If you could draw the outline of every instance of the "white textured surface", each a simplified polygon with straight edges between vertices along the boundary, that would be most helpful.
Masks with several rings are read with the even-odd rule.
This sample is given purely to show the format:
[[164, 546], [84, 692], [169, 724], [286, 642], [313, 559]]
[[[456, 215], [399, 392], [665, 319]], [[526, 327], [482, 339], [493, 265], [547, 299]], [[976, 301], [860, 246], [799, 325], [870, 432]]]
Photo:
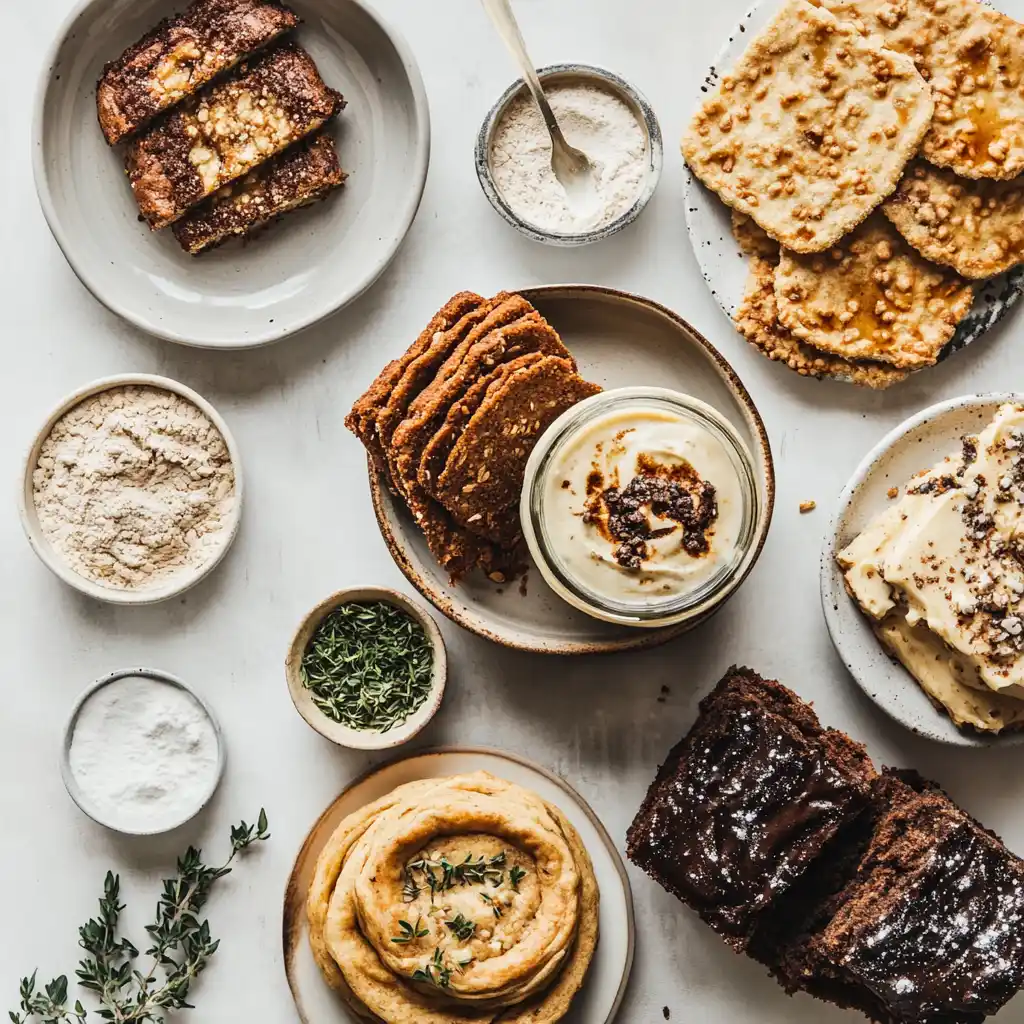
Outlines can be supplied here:
[[[46, 230], [29, 178], [29, 85], [67, 7], [65, 0], [4, 5], [9, 49], [1, 66], [5, 152], [0, 164], [4, 401], [0, 405], [0, 473], [9, 497], [0, 507], [0, 636], [5, 702], [0, 720], [0, 871], [7, 897], [0, 932], [0, 1010], [14, 1005], [17, 976], [38, 964], [43, 974], [75, 967], [77, 925], [92, 913], [105, 869], [119, 868], [136, 925], [152, 910], [155, 880], [189, 840], [222, 851], [230, 821], [267, 805], [275, 839], [226, 882], [208, 910], [224, 946], [197, 988], [190, 1024], [290, 1023], [295, 1019], [280, 963], [280, 911], [284, 884], [303, 834], [343, 785], [374, 759], [337, 750], [310, 731], [291, 707], [282, 672], [287, 642], [301, 614], [335, 588], [358, 583], [405, 584], [375, 531], [358, 445], [341, 426], [345, 408], [386, 359], [397, 353], [450, 293], [576, 279], [641, 291], [676, 308], [727, 354], [761, 406], [777, 455], [780, 497], [764, 556], [742, 591], [717, 619], [663, 649], [619, 658], [560, 662], [508, 654], [445, 625], [453, 665], [445, 707], [416, 745], [457, 742], [499, 745], [535, 759], [572, 779], [619, 842], [661, 758], [693, 719], [696, 701], [731, 662], [744, 662], [812, 697], [825, 720], [866, 741], [878, 761], [920, 767], [1024, 854], [1024, 783], [1020, 751], [953, 751], [916, 738], [884, 718], [846, 675], [827, 638], [818, 601], [818, 549], [832, 504], [863, 454], [892, 426], [924, 405], [965, 392], [1024, 386], [1019, 314], [949, 362], [882, 396], [804, 380], [759, 358], [734, 333], [701, 280], [686, 234], [675, 145], [711, 57], [742, 16], [745, 0], [633, 0], [519, 0], [516, 6], [537, 62], [580, 60], [607, 66], [632, 80], [652, 100], [666, 133], [667, 160], [660, 189], [637, 224], [591, 250], [547, 250], [521, 237], [497, 217], [477, 189], [472, 146], [485, 111], [515, 75], [510, 61], [474, 0], [380, 0], [381, 8], [405, 30], [422, 65], [434, 119], [434, 148], [424, 205], [401, 254], [376, 287], [349, 310], [300, 338], [266, 350], [236, 354], [189, 351], [147, 338], [107, 314], [78, 284]], [[38, 563], [21, 534], [14, 499], [22, 450], [59, 396], [93, 377], [129, 369], [165, 373], [195, 387], [223, 413], [242, 447], [250, 492], [238, 542], [217, 572], [178, 603], [148, 608], [106, 608], [71, 592]], [[64, 793], [58, 770], [60, 728], [74, 696], [93, 678], [131, 664], [149, 664], [182, 676], [210, 699], [222, 722], [230, 749], [227, 776], [211, 809], [175, 837], [137, 842], [119, 840], [82, 818]], [[637, 967], [620, 1019], [627, 1024], [658, 1024], [667, 1005], [674, 1020], [706, 1024], [831, 1024], [860, 1019], [801, 997], [791, 1001], [753, 964], [735, 956], [677, 902], [634, 871], [638, 932]], [[1024, 1022], [1024, 998], [997, 1018], [1001, 1024]], [[1006, 11], [1024, 18], [1024, 0], [1002, 0]], [[816, 499], [817, 512], [798, 515], [802, 499]]]

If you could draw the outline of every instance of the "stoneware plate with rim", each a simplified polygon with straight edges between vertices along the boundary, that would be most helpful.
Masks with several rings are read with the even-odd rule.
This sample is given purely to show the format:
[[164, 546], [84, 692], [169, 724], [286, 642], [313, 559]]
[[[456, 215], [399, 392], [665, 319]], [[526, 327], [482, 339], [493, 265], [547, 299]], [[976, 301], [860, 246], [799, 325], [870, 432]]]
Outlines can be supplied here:
[[38, 87], [33, 130], [33, 162], [37, 191], [47, 222], [74, 272], [100, 302], [141, 329], [176, 343], [213, 348], [247, 348], [278, 340], [316, 322], [351, 302], [373, 283], [391, 261], [415, 216], [425, 181], [429, 151], [429, 109], [419, 70], [407, 43], [360, 0], [296, 0], [290, 3], [303, 20], [294, 37], [311, 53], [328, 85], [341, 91], [348, 104], [331, 127], [348, 181], [324, 202], [290, 214], [245, 245], [237, 240], [197, 258], [180, 249], [169, 228], [155, 233], [138, 220], [138, 211], [123, 169], [123, 147], [108, 147], [96, 123], [95, 86], [103, 67], [176, 8], [169, 0], [83, 0], [65, 22], [46, 60]]
[[[307, 614], [293, 637], [285, 663], [286, 677], [291, 698], [296, 709], [309, 726], [321, 735], [337, 744], [351, 749], [374, 750], [388, 749], [409, 741], [429, 723], [440, 708], [447, 680], [447, 655], [442, 635], [430, 614], [416, 602], [395, 590], [378, 587], [351, 587], [335, 593], [321, 602]], [[344, 604], [376, 602], [386, 602], [405, 612], [421, 625], [432, 647], [433, 663], [430, 691], [421, 707], [402, 724], [386, 732], [376, 732], [353, 729], [329, 718], [316, 706], [308, 689], [303, 685], [301, 671], [303, 655], [316, 629], [327, 615]]]
[[827, 626], [837, 652], [858, 685], [890, 717], [917, 734], [943, 743], [970, 747], [1024, 744], [1024, 732], [1011, 732], [995, 737], [959, 730], [945, 714], [937, 710], [907, 670], [889, 656], [875, 636], [866, 617], [846, 591], [842, 573], [834, 557], [866, 527], [869, 522], [893, 502], [888, 496], [889, 488], [902, 488], [913, 476], [959, 448], [962, 436], [980, 431], [1004, 402], [1024, 400], [1022, 395], [994, 394], [965, 396], [938, 403], [906, 420], [883, 438], [860, 463], [840, 497], [837, 510], [827, 530], [821, 558], [820, 581], [822, 603]]
[[[89, 818], [106, 828], [124, 835], [141, 836], [165, 834], [183, 825], [192, 819], [209, 803], [223, 778], [227, 757], [227, 748], [219, 722], [210, 705], [196, 692], [179, 678], [163, 671], [146, 668], [131, 668], [112, 672], [93, 683], [76, 700], [65, 724], [61, 753], [61, 777], [68, 794], [79, 809]], [[137, 830], [124, 828], [103, 819], [102, 815], [91, 807], [88, 799], [80, 790], [71, 769], [70, 750], [79, 715], [86, 702], [98, 691], [110, 684], [131, 677], [151, 679], [177, 688], [188, 694], [204, 712], [214, 731], [217, 743], [217, 768], [209, 789], [184, 818], [157, 829]]]
[[[691, 243], [703, 277], [714, 297], [731, 322], [744, 295], [750, 262], [741, 251], [733, 236], [731, 226], [731, 210], [687, 169], [684, 175], [684, 204]], [[941, 354], [940, 360], [967, 346], [996, 325], [1017, 302], [1024, 291], [1024, 265], [985, 281], [975, 282], [975, 304]], [[781, 5], [779, 0], [761, 0], [744, 18], [719, 54], [704, 81], [708, 91], [717, 86], [721, 77], [733, 67], [751, 41], [775, 16]], [[702, 91], [694, 101], [692, 114], [706, 97]]]
[[[22, 524], [33, 550], [45, 565], [64, 582], [87, 596], [112, 604], [150, 605], [177, 597], [197, 584], [220, 564], [236, 538], [241, 518], [244, 491], [242, 463], [239, 448], [224, 419], [210, 403], [192, 389], [170, 378], [149, 374], [122, 374], [95, 380], [65, 397], [51, 412], [30, 447], [23, 463], [22, 484], [19, 494], [19, 511]], [[147, 386], [176, 393], [197, 407], [219, 431], [227, 446], [235, 476], [235, 503], [231, 520], [221, 529], [222, 541], [207, 562], [192, 570], [182, 570], [161, 586], [136, 590], [121, 590], [99, 584], [75, 572], [53, 548], [45, 536], [40, 525], [33, 498], [33, 472], [37, 465], [42, 446], [53, 427], [62, 416], [88, 398], [107, 390], [130, 385]]]
[[[754, 402], [735, 372], [717, 350], [678, 315], [651, 300], [609, 288], [587, 285], [550, 285], [520, 291], [549, 320], [578, 361], [581, 375], [607, 389], [652, 383], [689, 394], [710, 404], [738, 430], [757, 466], [763, 504], [753, 546], [756, 553], [747, 571], [754, 566], [767, 534], [773, 511], [775, 485], [773, 463], [767, 434]], [[476, 634], [512, 648], [540, 653], [569, 654], [601, 653], [655, 646], [695, 627], [703, 618], [659, 629], [640, 629], [599, 621], [565, 603], [544, 582], [535, 566], [528, 572], [525, 585], [520, 580], [498, 587], [476, 572], [454, 587], [429, 553], [423, 537], [403, 504], [397, 502], [370, 466], [369, 471], [371, 494], [380, 530], [397, 565], [415, 587], [443, 614]]]
[[408, 782], [484, 770], [535, 792], [544, 800], [558, 807], [579, 832], [592, 860], [600, 891], [599, 941], [587, 978], [564, 1020], [565, 1024], [611, 1024], [624, 996], [633, 961], [635, 934], [632, 894], [626, 871], [618, 850], [594, 811], [566, 781], [544, 768], [525, 759], [490, 748], [446, 747], [423, 752], [376, 767], [349, 786], [328, 808], [313, 827], [298, 854], [285, 893], [283, 917], [284, 967], [302, 1024], [357, 1024], [358, 1019], [324, 980], [311, 953], [305, 901], [318, 856], [335, 828], [346, 816]]

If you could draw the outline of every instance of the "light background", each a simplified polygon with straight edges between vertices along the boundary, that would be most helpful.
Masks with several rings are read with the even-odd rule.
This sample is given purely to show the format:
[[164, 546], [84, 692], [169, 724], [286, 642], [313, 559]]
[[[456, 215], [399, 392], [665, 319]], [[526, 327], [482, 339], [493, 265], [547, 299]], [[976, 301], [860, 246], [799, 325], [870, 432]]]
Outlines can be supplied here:
[[[476, 0], [378, 0], [381, 11], [405, 32], [422, 67], [433, 117], [433, 153], [424, 202], [401, 254], [376, 287], [353, 307], [300, 337], [263, 351], [217, 355], [151, 340], [110, 315], [81, 288], [52, 240], [35, 200], [30, 167], [31, 92], [45, 51], [70, 5], [64, 0], [3, 1], [6, 44], [0, 67], [0, 237], [0, 381], [0, 520], [2, 707], [0, 714], [0, 872], [4, 895], [0, 926], [0, 1011], [16, 1005], [17, 978], [37, 965], [46, 976], [75, 967], [77, 925], [92, 913], [106, 868], [120, 870], [135, 924], [149, 920], [156, 881], [190, 840], [220, 855], [230, 822], [267, 807], [275, 837], [221, 887], [208, 909], [222, 948], [196, 990], [192, 1024], [251, 1021], [290, 1024], [295, 1018], [281, 964], [280, 909], [285, 880], [306, 829], [345, 784], [373, 759], [334, 748], [310, 731], [291, 708], [281, 669], [287, 641], [301, 614], [334, 589], [359, 582], [407, 587], [379, 538], [368, 498], [362, 449], [341, 423], [346, 409], [386, 360], [400, 352], [450, 293], [569, 281], [593, 282], [641, 292], [680, 311], [731, 360], [762, 410], [776, 455], [779, 490], [774, 525], [761, 560], [741, 592], [712, 623], [658, 651], [610, 659], [552, 660], [508, 653], [443, 622], [452, 668], [447, 704], [417, 745], [486, 744], [507, 748], [557, 770], [581, 790], [619, 843], [661, 759], [692, 722], [697, 701], [731, 663], [745, 663], [812, 698], [823, 719], [865, 741], [877, 762], [918, 767], [1024, 854], [1024, 751], [950, 750], [919, 740], [884, 718], [853, 685], [829, 644], [818, 601], [818, 552], [830, 509], [861, 456], [890, 428], [925, 405], [966, 392], [1023, 388], [1020, 314], [958, 357], [884, 396], [801, 379], [755, 355], [733, 331], [706, 290], [689, 247], [680, 196], [683, 168], [675, 145], [709, 63], [744, 12], [746, 0], [518, 0], [516, 6], [537, 64], [576, 60], [604, 65], [633, 81], [653, 102], [666, 138], [666, 168], [659, 191], [638, 223], [614, 239], [585, 250], [555, 250], [523, 240], [492, 213], [476, 184], [471, 151], [483, 115], [516, 73]], [[137, 370], [166, 374], [196, 388], [224, 414], [242, 446], [249, 500], [239, 541], [221, 569], [182, 601], [147, 609], [116, 609], [81, 598], [58, 582], [33, 556], [21, 532], [15, 504], [22, 454], [49, 408], [65, 393], [97, 376]], [[72, 700], [93, 678], [134, 663], [161, 667], [195, 684], [219, 711], [230, 748], [227, 777], [213, 808], [168, 839], [128, 842], [83, 819], [66, 796], [58, 774], [59, 731]], [[638, 923], [637, 964], [620, 1021], [654, 1024], [668, 1005], [674, 1020], [703, 1024], [805, 1024], [859, 1019], [801, 997], [791, 1001], [754, 964], [735, 956], [672, 898], [631, 868]], [[1000, 1024], [1024, 1021], [1024, 999], [999, 1015]], [[1024, 0], [1001, 0], [1006, 12], [1024, 18]], [[804, 498], [819, 502], [814, 514], [797, 513]]]

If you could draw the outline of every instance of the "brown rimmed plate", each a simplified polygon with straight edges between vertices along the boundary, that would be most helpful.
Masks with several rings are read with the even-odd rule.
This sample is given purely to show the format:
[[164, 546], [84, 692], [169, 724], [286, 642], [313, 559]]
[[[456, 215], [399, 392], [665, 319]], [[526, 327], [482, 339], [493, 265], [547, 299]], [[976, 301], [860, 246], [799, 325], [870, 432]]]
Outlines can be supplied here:
[[[762, 496], [762, 509], [754, 544], [758, 556], [771, 523], [775, 486], [773, 461], [765, 427], [750, 395], [726, 359], [679, 315], [652, 300], [612, 289], [588, 285], [550, 285], [521, 291], [556, 328], [577, 360], [583, 376], [607, 388], [652, 384], [684, 392], [709, 403], [735, 426], [755, 459]], [[394, 560], [409, 581], [444, 615], [476, 634], [511, 648], [540, 653], [567, 654], [603, 653], [656, 646], [696, 626], [701, 619], [659, 629], [644, 629], [600, 622], [569, 606], [549, 589], [535, 569], [522, 581], [498, 587], [477, 573], [454, 586], [429, 553], [426, 543], [403, 504], [395, 500], [371, 467], [369, 471], [372, 500], [381, 532]]]
[[321, 976], [310, 949], [305, 902], [318, 856], [336, 827], [347, 815], [408, 782], [484, 770], [529, 789], [560, 809], [578, 831], [591, 857], [600, 890], [600, 939], [587, 978], [564, 1020], [565, 1024], [612, 1024], [624, 996], [634, 957], [635, 929], [631, 889], [621, 856], [596, 814], [567, 782], [540, 766], [522, 758], [489, 748], [445, 747], [380, 765], [355, 781], [330, 805], [313, 827], [298, 854], [286, 890], [283, 917], [283, 943], [285, 970], [302, 1024], [358, 1024], [359, 1020]]

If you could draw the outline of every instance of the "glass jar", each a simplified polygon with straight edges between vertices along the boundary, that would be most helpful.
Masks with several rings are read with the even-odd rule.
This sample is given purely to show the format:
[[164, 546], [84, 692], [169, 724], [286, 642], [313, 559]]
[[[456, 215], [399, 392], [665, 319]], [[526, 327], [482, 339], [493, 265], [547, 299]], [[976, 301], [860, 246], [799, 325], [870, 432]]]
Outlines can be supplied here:
[[[690, 396], [658, 387], [632, 387], [603, 392], [570, 408], [550, 426], [537, 443], [528, 462], [520, 503], [524, 537], [542, 576], [555, 593], [581, 611], [601, 620], [643, 628], [661, 627], [707, 616], [739, 586], [760, 551], [757, 534], [765, 500], [753, 457], [735, 427], [711, 406]], [[583, 500], [570, 485], [589, 487], [589, 477], [583, 481], [565, 479], [555, 488], [548, 486], [552, 474], [565, 475], [571, 448], [591, 429], [599, 438], [601, 421], [607, 419], [610, 433], [602, 445], [618, 443], [631, 429], [615, 430], [613, 425], [628, 424], [633, 411], [639, 424], [663, 421], [669, 434], [676, 423], [692, 437], [700, 437], [732, 475], [730, 481], [707, 479], [722, 496], [725, 482], [729, 484], [731, 545], [712, 546], [716, 564], [707, 568], [706, 577], [674, 589], [664, 582], [658, 591], [639, 595], [625, 593], [645, 573], [623, 567], [610, 553], [617, 541], [604, 537], [609, 553], [587, 552], [588, 541], [584, 527]], [[617, 595], [610, 586], [602, 592], [570, 564], [585, 558], [613, 570], [607, 579], [625, 584]], [[579, 530], [565, 514], [570, 501], [580, 508], [571, 515], [580, 520]], [[551, 497], [561, 490], [567, 490], [574, 498]], [[724, 524], [715, 520], [715, 532]]]

